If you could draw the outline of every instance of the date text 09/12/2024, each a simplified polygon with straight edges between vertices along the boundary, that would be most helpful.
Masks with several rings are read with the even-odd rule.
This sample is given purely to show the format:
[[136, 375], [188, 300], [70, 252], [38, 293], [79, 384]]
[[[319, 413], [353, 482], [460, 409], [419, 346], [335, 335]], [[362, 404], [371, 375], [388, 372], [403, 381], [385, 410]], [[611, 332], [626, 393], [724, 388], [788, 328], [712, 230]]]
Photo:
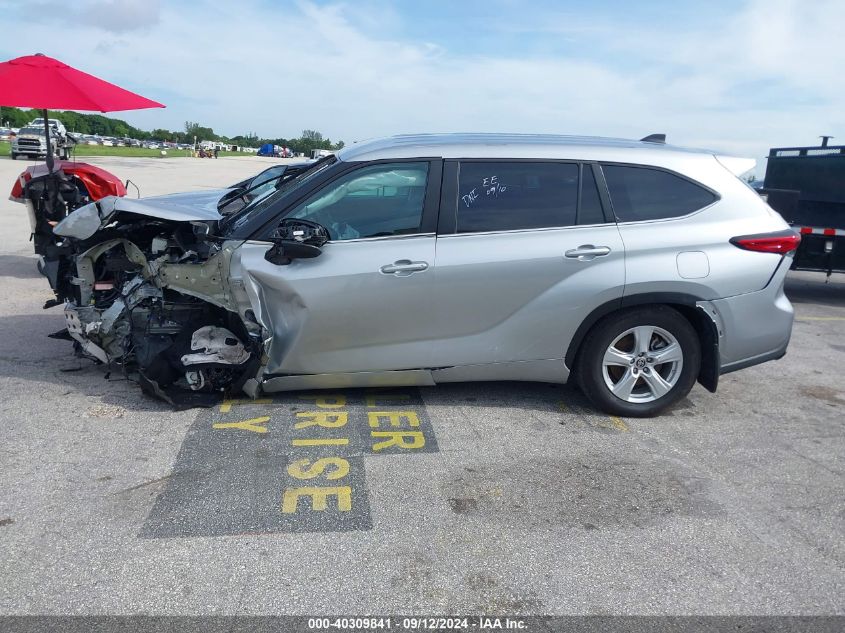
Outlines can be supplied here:
[[497, 630], [526, 630], [527, 624], [524, 620], [511, 618], [485, 617], [412, 617], [397, 618], [393, 617], [351, 617], [347, 618], [308, 618], [308, 629], [316, 631], [345, 630], [360, 631], [390, 630], [394, 628], [400, 630]]

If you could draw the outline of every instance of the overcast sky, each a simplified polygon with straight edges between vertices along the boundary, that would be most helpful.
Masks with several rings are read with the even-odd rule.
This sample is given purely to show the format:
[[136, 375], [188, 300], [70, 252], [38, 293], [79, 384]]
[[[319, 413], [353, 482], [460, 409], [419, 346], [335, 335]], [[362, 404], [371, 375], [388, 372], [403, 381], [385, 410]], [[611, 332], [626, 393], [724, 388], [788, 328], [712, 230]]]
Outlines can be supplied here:
[[253, 131], [264, 137], [293, 137], [306, 127], [347, 143], [375, 136], [426, 131], [512, 131], [638, 137], [662, 131], [676, 144], [708, 147], [762, 158], [771, 145], [814, 144], [821, 133], [845, 136], [845, 92], [841, 84], [845, 53], [841, 40], [845, 3], [841, 0], [766, 0], [693, 2], [654, 0], [623, 1], [441, 0], [384, 1], [182, 0], [0, 0], [0, 56], [3, 60], [40, 51], [167, 105], [167, 109], [116, 114], [143, 128], [181, 129], [188, 119], [230, 136]]

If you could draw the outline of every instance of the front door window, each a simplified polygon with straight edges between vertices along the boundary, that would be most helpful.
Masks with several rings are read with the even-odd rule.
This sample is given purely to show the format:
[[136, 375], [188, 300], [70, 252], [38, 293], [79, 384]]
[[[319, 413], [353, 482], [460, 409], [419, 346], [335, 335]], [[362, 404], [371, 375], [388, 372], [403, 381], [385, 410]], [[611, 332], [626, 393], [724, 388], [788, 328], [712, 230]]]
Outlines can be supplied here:
[[359, 169], [340, 177], [316, 193], [299, 205], [285, 217], [310, 220], [326, 227], [332, 241], [419, 233], [421, 224], [428, 173], [428, 162], [411, 162], [373, 165]]

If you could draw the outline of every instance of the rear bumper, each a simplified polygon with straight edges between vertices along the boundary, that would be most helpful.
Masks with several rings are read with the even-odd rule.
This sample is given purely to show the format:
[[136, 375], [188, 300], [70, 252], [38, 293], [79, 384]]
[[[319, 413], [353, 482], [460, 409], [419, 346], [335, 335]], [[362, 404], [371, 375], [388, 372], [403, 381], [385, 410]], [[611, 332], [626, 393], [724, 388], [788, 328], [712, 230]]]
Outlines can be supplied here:
[[720, 357], [720, 375], [779, 358], [785, 354], [790, 340], [794, 316], [793, 307], [784, 293], [784, 281], [792, 261], [790, 256], [783, 258], [768, 285], [763, 290], [709, 302], [718, 314], [720, 337], [719, 347]]

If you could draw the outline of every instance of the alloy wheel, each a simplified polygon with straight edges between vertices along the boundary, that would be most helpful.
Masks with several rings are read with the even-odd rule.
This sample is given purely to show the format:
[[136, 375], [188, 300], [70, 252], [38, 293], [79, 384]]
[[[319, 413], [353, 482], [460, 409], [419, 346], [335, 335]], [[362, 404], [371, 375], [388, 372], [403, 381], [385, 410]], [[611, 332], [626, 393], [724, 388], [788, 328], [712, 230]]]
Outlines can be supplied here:
[[683, 351], [677, 339], [665, 329], [650, 325], [641, 325], [627, 330], [615, 338], [605, 351], [602, 362], [602, 372], [606, 386], [617, 398], [630, 403], [646, 403], [655, 401], [670, 392], [680, 379], [683, 367]]

